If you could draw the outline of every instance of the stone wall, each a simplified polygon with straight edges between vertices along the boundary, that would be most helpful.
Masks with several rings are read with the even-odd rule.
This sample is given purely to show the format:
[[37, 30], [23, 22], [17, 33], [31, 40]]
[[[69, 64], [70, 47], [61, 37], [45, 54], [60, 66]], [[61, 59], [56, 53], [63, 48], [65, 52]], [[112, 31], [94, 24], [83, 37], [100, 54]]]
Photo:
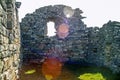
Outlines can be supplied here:
[[[83, 55], [87, 52], [85, 51], [87, 47], [86, 48], [87, 42], [87, 31], [86, 26], [82, 20], [84, 17], [80, 14], [82, 14], [82, 11], [79, 9], [78, 8], [74, 9], [74, 13], [71, 18], [67, 18], [63, 11], [64, 11], [65, 8], [68, 8], [68, 6], [62, 5], [56, 5], [52, 6], [48, 6], [42, 7], [38, 9], [36, 9], [36, 11], [31, 14], [27, 14], [22, 20], [21, 24], [21, 28], [22, 34], [21, 32], [22, 40], [22, 46], [23, 60], [34, 59], [38, 58], [40, 59], [42, 57], [38, 57], [41, 55], [43, 57], [48, 55], [44, 54], [47, 53], [52, 50], [54, 48], [53, 54], [57, 51], [57, 53], [62, 53], [57, 55], [64, 60], [69, 61], [79, 61], [82, 59], [83, 62], [85, 55]], [[56, 35], [51, 37], [47, 36], [47, 22], [50, 22], [48, 21], [53, 21], [55, 24], [56, 31], [59, 26], [60, 25], [64, 23], [65, 24], [69, 25], [69, 35], [64, 39], [59, 38], [57, 34]], [[64, 55], [64, 59], [63, 57]]]
[[[55, 5], [53, 6], [47, 6], [36, 9], [36, 11], [31, 14], [27, 14], [22, 20], [21, 24], [21, 28], [22, 34], [21, 32], [22, 40], [22, 53], [23, 57], [22, 59], [26, 61], [27, 60], [39, 59], [49, 56], [45, 54], [48, 53], [52, 53], [52, 56], [56, 56], [56, 54], [60, 56], [57, 57], [64, 59], [65, 57], [66, 62], [75, 63], [75, 62], [79, 63], [83, 65], [93, 66], [104, 66], [111, 69], [114, 72], [120, 72], [120, 47], [120, 22], [114, 22], [116, 21], [106, 23], [102, 28], [96, 27], [87, 27], [82, 20], [85, 17], [82, 17], [81, 13], [83, 12], [77, 8], [78, 9], [74, 9], [74, 15], [68, 19], [65, 15], [63, 11], [65, 10], [63, 9], [69, 6], [61, 5]], [[69, 35], [64, 39], [60, 39], [57, 35], [50, 37], [46, 36], [47, 32], [47, 25], [46, 25], [48, 21], [52, 21], [55, 22], [55, 28], [56, 30], [61, 23], [65, 23], [69, 25]], [[52, 49], [53, 51], [53, 52], [51, 51]], [[56, 53], [55, 55], [53, 54]], [[60, 55], [58, 54], [61, 53]]]
[[114, 21], [109, 21], [108, 23], [104, 24], [102, 28], [100, 29], [99, 36], [100, 36], [99, 38], [98, 47], [98, 51], [99, 49], [98, 53], [100, 57], [103, 62], [104, 65], [108, 67], [113, 71], [116, 72], [120, 72], [120, 22]]
[[18, 20], [18, 11], [17, 7], [18, 8], [20, 3], [16, 3], [16, 1], [14, 0], [0, 0], [0, 80], [17, 80], [18, 76], [17, 77], [19, 64], [20, 59], [19, 61], [20, 47], [20, 28]]

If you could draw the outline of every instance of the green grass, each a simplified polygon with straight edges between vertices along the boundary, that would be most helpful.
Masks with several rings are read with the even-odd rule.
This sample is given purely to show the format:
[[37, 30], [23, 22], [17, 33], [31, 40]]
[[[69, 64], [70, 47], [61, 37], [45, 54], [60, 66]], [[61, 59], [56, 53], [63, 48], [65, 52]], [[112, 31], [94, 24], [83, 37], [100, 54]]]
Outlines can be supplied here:
[[107, 68], [103, 67], [97, 67], [89, 66], [91, 67], [85, 66], [81, 66], [77, 64], [67, 64], [63, 66], [68, 69], [70, 71], [75, 74], [76, 78], [77, 77], [85, 73], [101, 73], [106, 79], [107, 80], [120, 80], [120, 73], [118, 74], [113, 74], [111, 70]]

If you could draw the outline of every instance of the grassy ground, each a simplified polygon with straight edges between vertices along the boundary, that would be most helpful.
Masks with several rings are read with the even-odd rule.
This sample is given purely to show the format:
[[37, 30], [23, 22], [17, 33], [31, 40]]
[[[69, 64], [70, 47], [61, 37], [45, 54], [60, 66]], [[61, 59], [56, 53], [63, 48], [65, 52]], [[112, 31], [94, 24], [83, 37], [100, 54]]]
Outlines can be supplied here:
[[[66, 64], [62, 67], [62, 71], [60, 76], [56, 79], [53, 80], [79, 80], [78, 77], [79, 76], [82, 74], [87, 73], [98, 73], [98, 72], [102, 74], [107, 80], [120, 80], [120, 74], [113, 74], [109, 69], [101, 67], [81, 67], [80, 65], [76, 64]], [[39, 64], [40, 65], [36, 64], [26, 64], [28, 65], [23, 65], [20, 70], [19, 72], [20, 78], [20, 80], [46, 80], [44, 77], [44, 76], [41, 71], [41, 65]], [[30, 71], [28, 70], [33, 70], [37, 71], [31, 74], [25, 74], [26, 71]]]
[[108, 68], [100, 67], [92, 67], [94, 66], [88, 67], [83, 66], [81, 67], [80, 65], [76, 64], [71, 64], [73, 65], [65, 65], [65, 66], [70, 72], [76, 74], [74, 75], [78, 76], [85, 73], [101, 73], [106, 79], [107, 80], [120, 80], [120, 74], [113, 74], [112, 71], [111, 72]]

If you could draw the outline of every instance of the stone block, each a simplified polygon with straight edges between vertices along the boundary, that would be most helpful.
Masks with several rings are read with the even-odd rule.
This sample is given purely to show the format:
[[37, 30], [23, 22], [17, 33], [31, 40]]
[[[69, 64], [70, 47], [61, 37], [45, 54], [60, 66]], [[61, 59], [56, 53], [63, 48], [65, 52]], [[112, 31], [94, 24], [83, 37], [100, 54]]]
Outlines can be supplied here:
[[9, 43], [9, 39], [6, 37], [4, 37], [4, 44], [8, 44]]
[[5, 28], [6, 27], [2, 26], [3, 29], [2, 34], [4, 37], [5, 35]]
[[[19, 33], [17, 32], [14, 33], [15, 38], [19, 38]], [[16, 31], [17, 31], [17, 30], [16, 29]]]
[[13, 51], [7, 50], [8, 57], [11, 57], [13, 55]]
[[2, 59], [2, 52], [0, 52], [0, 59]]
[[13, 21], [11, 20], [9, 21], [7, 21], [7, 29], [10, 29], [10, 31], [13, 27]]
[[0, 16], [1, 18], [3, 16], [2, 11], [3, 13], [3, 9], [1, 5], [0, 6]]
[[0, 45], [0, 52], [3, 52], [4, 48], [4, 46], [2, 45]]
[[6, 36], [8, 39], [9, 35], [9, 30], [6, 30]]
[[3, 35], [0, 35], [0, 44], [3, 44]]
[[14, 54], [14, 61], [17, 61], [19, 58], [19, 54]]
[[8, 46], [9, 45], [5, 44], [2, 46], [4, 47], [4, 51], [8, 50]]
[[16, 80], [15, 77], [16, 77], [15, 70], [11, 69], [8, 70], [9, 76], [9, 80]]
[[6, 75], [5, 74], [1, 74], [1, 80], [7, 80]]
[[3, 44], [5, 44], [5, 40], [4, 42], [5, 38], [3, 35]]
[[8, 12], [7, 17], [7, 29], [8, 29], [12, 30], [14, 25], [14, 21], [13, 16], [14, 18], [13, 13], [14, 12]]
[[3, 69], [3, 65], [4, 65], [2, 60], [0, 58], [0, 73], [1, 73]]
[[7, 17], [6, 13], [7, 14], [5, 11], [1, 11], [0, 14], [0, 23], [5, 27], [6, 27]]
[[1, 24], [0, 26], [0, 36], [1, 35], [2, 35], [1, 31], [2, 32], [1, 28]]
[[19, 67], [19, 61], [18, 60], [13, 62], [13, 67], [17, 67], [15, 68]]
[[14, 38], [15, 38], [13, 33], [9, 35], [11, 36], [9, 37], [13, 42]]
[[17, 8], [20, 8], [21, 4], [21, 2], [16, 2], [15, 4]]
[[10, 56], [9, 59], [9, 65], [12, 67], [14, 60], [13, 56]]
[[17, 53], [20, 49], [19, 50], [20, 45], [15, 43], [13, 47], [13, 50]]
[[13, 49], [13, 44], [10, 44], [9, 46], [9, 50], [12, 51]]
[[7, 58], [5, 57], [10, 57], [11, 55], [7, 49], [5, 52], [4, 50], [4, 57]]
[[[0, 34], [3, 34], [3, 26], [0, 22]], [[1, 18], [1, 17], [0, 16], [0, 18]]]
[[3, 71], [5, 71], [10, 68], [11, 64], [10, 66], [10, 59], [9, 58], [5, 58], [3, 59], [4, 65]]
[[3, 59], [4, 58], [6, 54], [5, 55], [5, 51], [2, 51], [1, 54], [1, 59]]
[[7, 5], [8, 4], [11, 4], [15, 1], [13, 0], [6, 0]]
[[2, 77], [0, 73], [0, 80], [2, 80]]
[[20, 43], [20, 39], [19, 38], [15, 38], [14, 40], [15, 44], [19, 45]]
[[2, 23], [1, 24], [2, 20], [3, 14], [1, 12], [3, 11], [0, 11], [0, 26]]
[[6, 14], [8, 13], [4, 12], [6, 13], [2, 13], [4, 14], [2, 22], [5, 28], [6, 26], [7, 28], [7, 15]]
[[[14, 7], [12, 3], [8, 3], [7, 6], [7, 12], [9, 9], [9, 12], [14, 12], [13, 11], [13, 7]], [[10, 11], [10, 10], [11, 10], [12, 11]]]
[[8, 70], [4, 72], [4, 74], [6, 78], [2, 80], [10, 80], [9, 77], [10, 77], [9, 70]]
[[0, 3], [3, 9], [6, 10], [7, 9], [6, 0], [0, 0]]

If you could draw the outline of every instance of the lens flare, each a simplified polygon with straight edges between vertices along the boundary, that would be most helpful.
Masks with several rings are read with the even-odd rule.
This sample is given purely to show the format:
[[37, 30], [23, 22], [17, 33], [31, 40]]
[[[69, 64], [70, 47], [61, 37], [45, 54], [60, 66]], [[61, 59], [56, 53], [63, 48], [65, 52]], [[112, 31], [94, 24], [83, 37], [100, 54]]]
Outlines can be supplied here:
[[42, 72], [46, 79], [49, 80], [56, 79], [61, 73], [62, 64], [58, 59], [54, 58], [49, 58], [47, 59], [46, 59], [42, 65]]
[[58, 31], [62, 33], [67, 33], [69, 30], [69, 26], [66, 24], [62, 24], [58, 27]]
[[70, 7], [64, 7], [64, 8], [63, 12], [66, 17], [69, 18], [73, 16], [74, 14], [74, 10]]
[[63, 24], [59, 25], [59, 26], [57, 30], [57, 34], [59, 38], [63, 38], [63, 39], [67, 37], [69, 33], [69, 26], [66, 24]]

